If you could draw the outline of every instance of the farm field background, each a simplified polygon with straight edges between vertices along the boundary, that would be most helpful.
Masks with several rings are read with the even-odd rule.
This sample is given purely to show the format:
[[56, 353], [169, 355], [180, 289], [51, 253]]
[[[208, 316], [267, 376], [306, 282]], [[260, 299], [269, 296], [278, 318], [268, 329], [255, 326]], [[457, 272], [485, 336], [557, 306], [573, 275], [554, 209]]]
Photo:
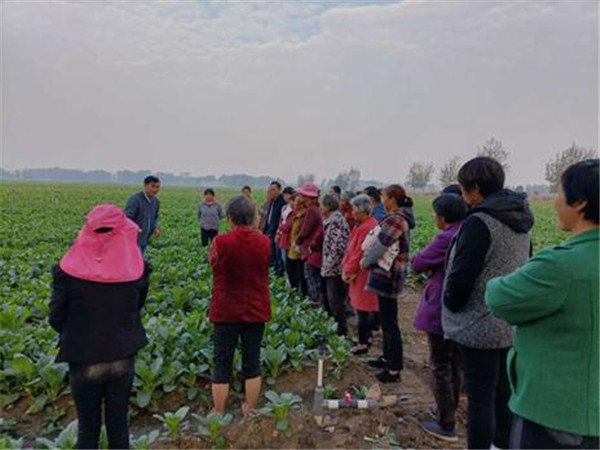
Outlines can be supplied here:
[[[34, 436], [54, 436], [74, 415], [66, 390], [66, 365], [54, 364], [57, 336], [47, 323], [51, 281], [51, 270], [77, 235], [86, 213], [96, 204], [108, 202], [123, 207], [128, 197], [137, 190], [136, 186], [1, 183], [0, 188], [1, 215], [0, 220], [0, 282], [2, 298], [0, 313], [0, 415], [3, 429], [25, 436], [30, 447]], [[164, 187], [160, 193], [162, 237], [153, 241], [146, 255], [153, 267], [149, 297], [143, 315], [151, 344], [137, 355], [136, 378], [132, 400], [140, 432], [161, 426], [148, 415], [153, 412], [172, 412], [186, 403], [199, 411], [208, 408], [210, 399], [207, 385], [212, 366], [211, 328], [207, 318], [211, 279], [206, 250], [200, 247], [196, 208], [201, 199], [199, 188], [176, 188]], [[273, 318], [267, 328], [264, 343], [263, 366], [268, 388], [284, 393], [303, 388], [305, 394], [313, 388], [318, 335], [326, 336], [329, 345], [328, 380], [343, 389], [346, 383], [368, 382], [369, 374], [360, 360], [349, 356], [349, 342], [335, 335], [335, 324], [320, 310], [311, 308], [300, 295], [287, 289], [282, 280], [272, 280]], [[552, 203], [548, 200], [533, 200], [532, 205], [537, 223], [533, 231], [534, 251], [559, 242], [566, 236], [556, 229]], [[436, 233], [431, 210], [432, 196], [415, 196], [416, 228], [411, 236], [411, 254], [423, 248]], [[402, 441], [402, 435], [376, 442], [378, 446], [411, 445], [435, 446], [435, 441]], [[414, 307], [418, 299], [420, 280], [412, 276], [407, 303]], [[404, 334], [409, 345], [415, 344], [415, 363], [424, 358], [417, 334], [411, 343], [412, 331]], [[237, 193], [236, 189], [217, 189], [218, 200], [224, 202]], [[402, 319], [403, 331], [411, 327], [410, 308], [405, 308]], [[325, 447], [337, 442], [314, 439], [312, 447]], [[426, 367], [415, 367], [415, 378], [426, 377]], [[423, 380], [415, 395], [426, 395], [426, 379]], [[262, 204], [265, 192], [256, 192], [257, 201]], [[292, 377], [306, 374], [306, 380], [300, 382]], [[239, 373], [241, 362], [237, 357], [235, 363]], [[380, 422], [392, 422], [390, 416]], [[269, 446], [281, 445], [270, 440]], [[369, 440], [362, 442], [370, 449]]]

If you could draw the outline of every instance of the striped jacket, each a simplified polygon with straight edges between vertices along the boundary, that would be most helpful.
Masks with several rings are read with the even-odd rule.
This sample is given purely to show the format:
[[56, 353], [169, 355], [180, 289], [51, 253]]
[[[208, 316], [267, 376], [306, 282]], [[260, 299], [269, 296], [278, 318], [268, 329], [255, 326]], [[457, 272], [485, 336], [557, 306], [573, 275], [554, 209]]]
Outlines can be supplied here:
[[[381, 229], [375, 241], [366, 249], [360, 265], [369, 270], [366, 289], [382, 297], [397, 299], [402, 292], [405, 282], [409, 258], [409, 247], [408, 238], [409, 224], [400, 209], [387, 214], [380, 222]], [[378, 266], [377, 262], [394, 243], [398, 243], [399, 251], [389, 271]]]

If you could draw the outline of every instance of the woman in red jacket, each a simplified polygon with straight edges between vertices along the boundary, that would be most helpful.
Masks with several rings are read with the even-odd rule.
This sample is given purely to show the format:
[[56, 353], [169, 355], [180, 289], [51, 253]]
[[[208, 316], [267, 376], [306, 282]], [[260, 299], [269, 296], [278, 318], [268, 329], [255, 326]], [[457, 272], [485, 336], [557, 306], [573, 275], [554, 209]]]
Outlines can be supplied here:
[[378, 225], [378, 220], [371, 216], [372, 206], [371, 198], [364, 194], [352, 198], [351, 204], [356, 225], [351, 232], [347, 249], [342, 262], [342, 279], [349, 284], [349, 293], [351, 304], [357, 311], [358, 319], [358, 344], [351, 349], [352, 354], [364, 354], [368, 352], [371, 342], [373, 328], [372, 319], [372, 313], [378, 312], [378, 299], [375, 293], [365, 290], [368, 277], [368, 271], [360, 268], [360, 262], [364, 254], [361, 247], [370, 231]]
[[226, 212], [230, 226], [234, 231], [216, 237], [211, 247], [210, 262], [213, 269], [213, 286], [209, 317], [214, 326], [214, 351], [215, 365], [212, 388], [214, 408], [217, 413], [224, 413], [231, 378], [233, 359], [238, 340], [241, 337], [242, 355], [242, 369], [245, 381], [246, 404], [243, 409], [255, 409], [261, 388], [260, 349], [265, 324], [271, 317], [269, 286], [270, 242], [268, 237], [253, 229], [254, 209], [252, 202], [243, 196], [238, 196], [231, 199], [227, 205]]

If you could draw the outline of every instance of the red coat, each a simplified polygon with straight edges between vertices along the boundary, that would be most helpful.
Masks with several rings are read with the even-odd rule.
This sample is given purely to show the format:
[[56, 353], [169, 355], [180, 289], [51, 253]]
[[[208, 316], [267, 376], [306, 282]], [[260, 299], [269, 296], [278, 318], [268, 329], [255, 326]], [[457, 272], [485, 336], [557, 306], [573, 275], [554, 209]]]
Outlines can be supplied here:
[[350, 285], [349, 290], [349, 294], [352, 306], [357, 310], [364, 311], [378, 311], [378, 299], [376, 294], [365, 290], [368, 277], [368, 271], [360, 269], [360, 264], [363, 254], [361, 246], [370, 230], [378, 225], [377, 221], [373, 216], [362, 223], [357, 223], [351, 232], [347, 249], [342, 262], [342, 268], [343, 274], [350, 275], [358, 275]]
[[[316, 204], [313, 204], [308, 207], [304, 216], [299, 234], [296, 239], [296, 243], [300, 248], [301, 258], [303, 261], [307, 261], [311, 253], [310, 247], [316, 239], [319, 239], [319, 235], [322, 231], [322, 220], [319, 208]], [[320, 267], [320, 260], [317, 265], [313, 264], [316, 267]], [[317, 241], [314, 245], [318, 245]]]
[[269, 321], [271, 316], [269, 285], [270, 242], [268, 237], [257, 231], [243, 226], [238, 226], [231, 232], [218, 236], [213, 240], [210, 256], [210, 262], [213, 269], [213, 286], [209, 317], [210, 321], [214, 323], [263, 323]]

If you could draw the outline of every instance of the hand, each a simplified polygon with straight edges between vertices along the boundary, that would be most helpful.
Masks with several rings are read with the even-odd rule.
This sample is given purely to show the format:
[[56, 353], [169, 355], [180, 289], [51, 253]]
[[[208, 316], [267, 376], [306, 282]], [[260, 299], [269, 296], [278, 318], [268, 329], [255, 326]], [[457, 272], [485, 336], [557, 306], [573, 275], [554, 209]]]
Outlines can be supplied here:
[[153, 233], [153, 236], [157, 238], [161, 236], [161, 234], [162, 234], [160, 229], [158, 228], [156, 228]]

